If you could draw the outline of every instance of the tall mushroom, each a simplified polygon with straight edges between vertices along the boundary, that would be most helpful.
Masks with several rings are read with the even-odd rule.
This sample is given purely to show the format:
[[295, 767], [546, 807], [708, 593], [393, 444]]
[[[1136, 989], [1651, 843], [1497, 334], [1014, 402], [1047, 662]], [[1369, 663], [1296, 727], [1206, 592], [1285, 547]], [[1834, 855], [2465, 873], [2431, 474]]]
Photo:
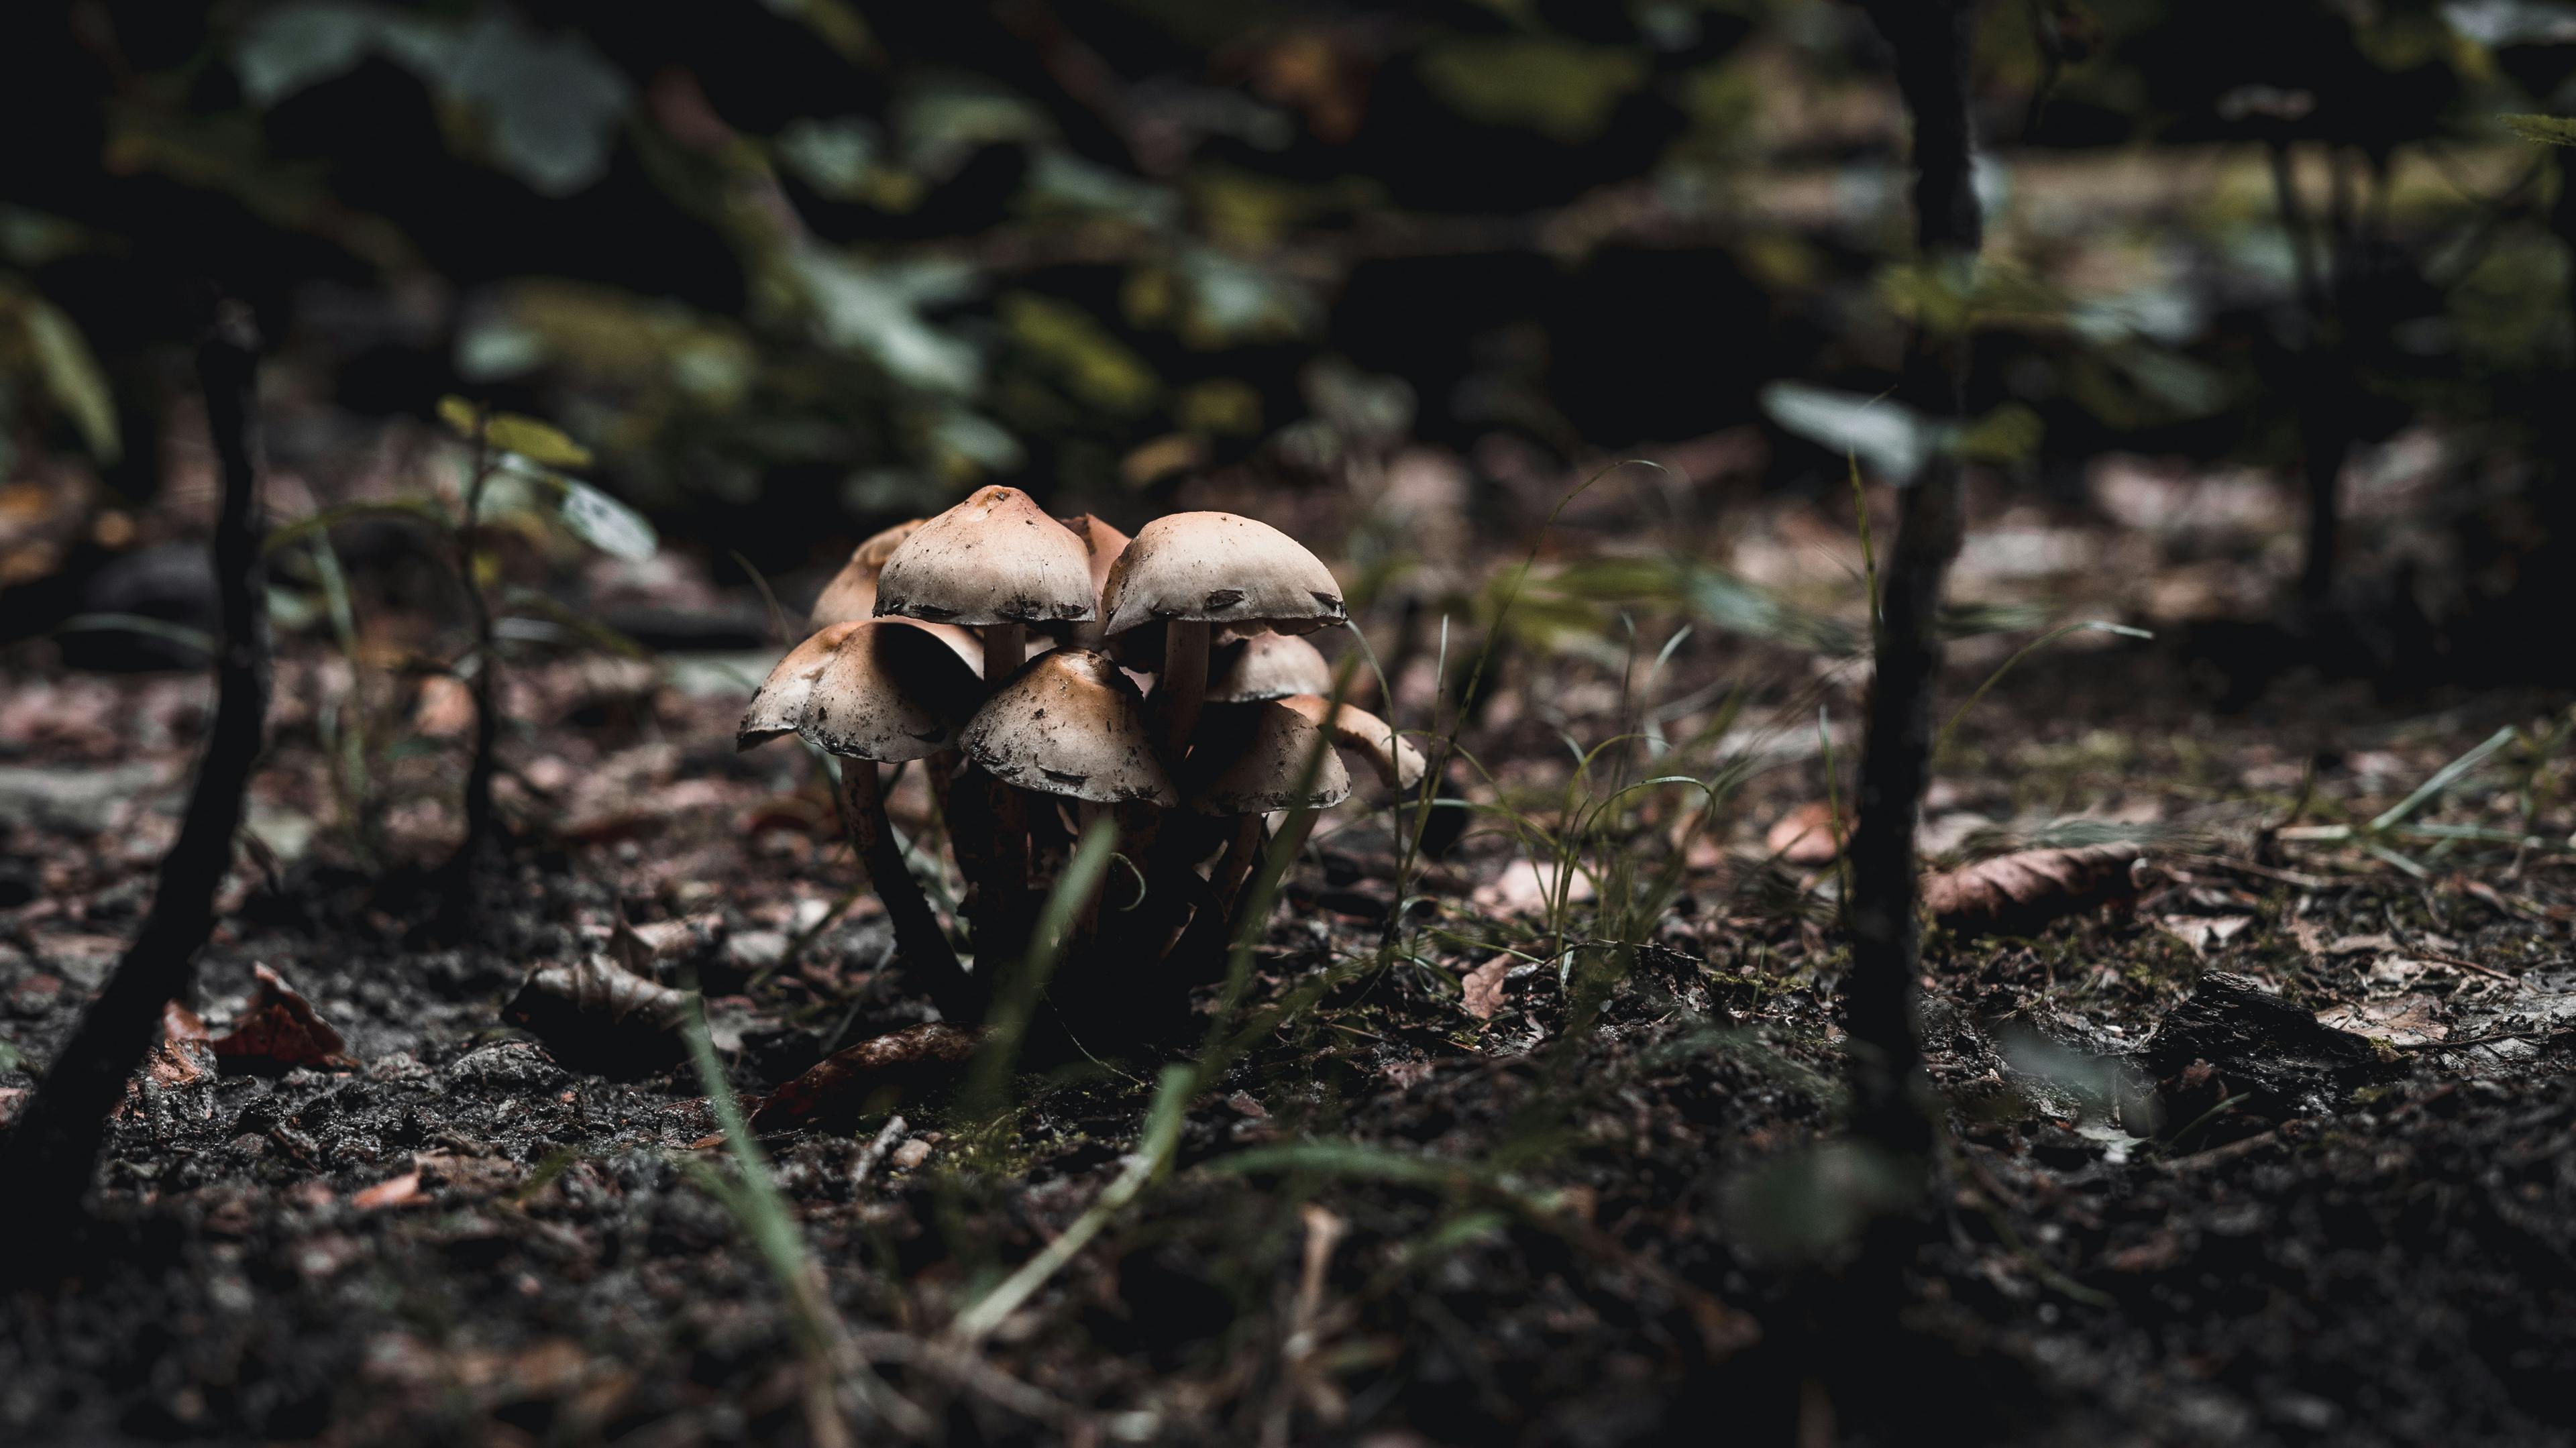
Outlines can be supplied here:
[[737, 736], [738, 748], [752, 748], [791, 729], [842, 760], [839, 797], [845, 827], [887, 912], [904, 956], [934, 974], [933, 994], [945, 1010], [964, 1007], [961, 969], [884, 816], [876, 764], [928, 758], [952, 746], [983, 693], [973, 671], [938, 636], [903, 619], [832, 624], [791, 650], [754, 695]]
[[[1029, 625], [1074, 623], [1095, 617], [1097, 599], [1086, 543], [1015, 489], [991, 485], [917, 527], [894, 548], [877, 579], [876, 613], [977, 630], [986, 684], [998, 689], [1024, 661], [1024, 631]], [[952, 823], [962, 816], [987, 833], [990, 847], [970, 872], [976, 895], [977, 951], [987, 956], [1014, 952], [1025, 924], [1029, 853], [1027, 815], [1021, 800], [1003, 786], [978, 789], [981, 802], [952, 799]], [[972, 846], [960, 835], [961, 865]]]
[[1165, 627], [1162, 674], [1157, 689], [1165, 750], [1175, 758], [1183, 753], [1204, 700], [1212, 628], [1221, 625], [1240, 630], [1304, 633], [1344, 621], [1346, 614], [1340, 587], [1320, 560], [1286, 534], [1255, 520], [1220, 511], [1171, 514], [1146, 524], [1116, 561], [1101, 596], [1104, 635], [1112, 638], [1158, 623]]
[[813, 605], [810, 618], [815, 627], [874, 616], [879, 577], [892, 552], [925, 521], [914, 518], [878, 532], [859, 544], [841, 570], [829, 581]]

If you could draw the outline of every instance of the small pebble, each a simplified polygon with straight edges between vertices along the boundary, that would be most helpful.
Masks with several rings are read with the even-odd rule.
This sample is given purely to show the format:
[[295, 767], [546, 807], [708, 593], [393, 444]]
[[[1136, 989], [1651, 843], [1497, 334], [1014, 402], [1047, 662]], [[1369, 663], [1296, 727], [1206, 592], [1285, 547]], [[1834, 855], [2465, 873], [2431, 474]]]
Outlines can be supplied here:
[[900, 1170], [911, 1170], [919, 1167], [931, 1157], [934, 1148], [930, 1142], [917, 1137], [904, 1142], [893, 1150], [889, 1158], [891, 1165]]

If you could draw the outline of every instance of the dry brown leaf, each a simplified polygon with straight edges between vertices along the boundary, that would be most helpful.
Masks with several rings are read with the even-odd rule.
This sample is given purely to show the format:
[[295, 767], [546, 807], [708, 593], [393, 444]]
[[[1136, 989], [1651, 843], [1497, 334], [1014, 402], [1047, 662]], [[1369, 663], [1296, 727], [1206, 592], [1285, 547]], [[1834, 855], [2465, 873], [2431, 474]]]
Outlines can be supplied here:
[[[609, 1075], [645, 1071], [677, 1061], [686, 1049], [678, 1030], [694, 1007], [695, 994], [670, 988], [625, 968], [609, 955], [599, 952], [577, 962], [545, 964], [532, 970], [504, 1011], [505, 1018], [534, 1032], [560, 1061]], [[632, 952], [641, 948], [631, 932], [617, 938]]]
[[1842, 834], [1830, 801], [1817, 800], [1796, 807], [1780, 818], [1766, 834], [1765, 850], [1785, 863], [1802, 866], [1814, 866], [1830, 863], [1839, 855]]
[[423, 680], [413, 715], [413, 729], [422, 736], [432, 738], [457, 738], [470, 732], [475, 722], [475, 703], [471, 689], [463, 681], [448, 675], [433, 675]]
[[1462, 1007], [1466, 1013], [1480, 1021], [1490, 1020], [1504, 1002], [1505, 979], [1516, 958], [1509, 955], [1499, 955], [1470, 971], [1462, 979]]
[[266, 965], [253, 965], [259, 991], [250, 1010], [227, 1035], [212, 1042], [214, 1055], [252, 1071], [281, 1071], [298, 1067], [354, 1069], [359, 1063], [347, 1053], [345, 1041], [336, 1030], [318, 1016], [309, 1002]]
[[856, 1116], [881, 1086], [916, 1087], [955, 1076], [976, 1051], [981, 1033], [942, 1023], [922, 1023], [840, 1050], [778, 1088], [754, 1114], [751, 1125], [762, 1133], [783, 1130], [817, 1120], [839, 1120]]
[[2137, 890], [2129, 867], [2141, 856], [2133, 846], [2114, 844], [2076, 848], [2031, 850], [2000, 856], [1925, 878], [1923, 900], [1940, 924], [1964, 936], [2029, 933], [2058, 918], [2107, 903], [2134, 898]]
[[368, 1211], [408, 1206], [426, 1199], [419, 1171], [415, 1170], [397, 1176], [355, 1193], [351, 1199], [352, 1206]]

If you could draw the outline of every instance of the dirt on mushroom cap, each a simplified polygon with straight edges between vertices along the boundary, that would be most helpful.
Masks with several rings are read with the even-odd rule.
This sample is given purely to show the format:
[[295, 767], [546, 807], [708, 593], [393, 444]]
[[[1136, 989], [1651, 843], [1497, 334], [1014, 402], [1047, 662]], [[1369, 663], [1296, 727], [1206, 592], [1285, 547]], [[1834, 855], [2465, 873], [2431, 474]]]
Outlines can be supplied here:
[[1106, 656], [1085, 650], [1061, 648], [1032, 661], [979, 710], [959, 739], [964, 753], [999, 779], [1028, 790], [1104, 803], [1144, 800], [1168, 806], [1178, 801], [1169, 772], [1154, 751], [1139, 692]]
[[899, 615], [936, 623], [981, 626], [1075, 621], [1094, 617], [1096, 597], [1087, 545], [1015, 488], [988, 487], [919, 526], [895, 548], [877, 579], [876, 614]]
[[1114, 636], [1153, 622], [1174, 619], [1261, 627], [1284, 633], [1304, 633], [1342, 622], [1346, 616], [1340, 585], [1321, 561], [1294, 539], [1259, 521], [1223, 512], [1182, 512], [1146, 523], [1116, 562], [1102, 596], [1106, 632]]

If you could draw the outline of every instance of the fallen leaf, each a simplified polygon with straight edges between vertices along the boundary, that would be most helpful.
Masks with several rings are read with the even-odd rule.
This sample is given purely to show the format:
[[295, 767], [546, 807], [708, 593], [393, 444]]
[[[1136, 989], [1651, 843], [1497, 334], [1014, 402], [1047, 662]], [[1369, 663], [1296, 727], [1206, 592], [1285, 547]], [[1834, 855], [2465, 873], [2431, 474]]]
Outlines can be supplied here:
[[413, 715], [413, 729], [425, 738], [461, 738], [474, 727], [475, 703], [471, 689], [461, 679], [441, 674], [423, 679]]
[[2252, 916], [2236, 915], [2214, 917], [2167, 915], [2157, 918], [2160, 928], [2184, 942], [2198, 957], [2234, 937], [2252, 924]]
[[2389, 998], [2338, 1005], [2316, 1014], [2320, 1024], [2356, 1034], [2383, 1039], [2396, 1046], [2435, 1044], [2447, 1039], [2451, 1030], [2442, 1020], [2442, 1002], [2430, 994], [2412, 993]]
[[1503, 1003], [1505, 979], [1516, 958], [1508, 955], [1499, 955], [1467, 973], [1462, 979], [1462, 1007], [1467, 1014], [1481, 1021], [1490, 1020]]
[[563, 1062], [607, 1074], [639, 1074], [677, 1061], [686, 1051], [679, 1029], [694, 1008], [695, 994], [670, 988], [625, 968], [603, 952], [573, 962], [542, 965], [532, 969], [503, 1012], [505, 1019], [529, 1029]]
[[2402, 949], [2399, 943], [2387, 933], [2345, 935], [2326, 944], [2320, 953], [2331, 956], [2378, 952], [2396, 952]]
[[421, 1174], [416, 1170], [389, 1179], [355, 1193], [351, 1199], [352, 1206], [369, 1211], [406, 1206], [425, 1199], [421, 1187]]
[[2129, 867], [2141, 856], [2133, 846], [2114, 844], [2071, 848], [2032, 850], [2003, 855], [1924, 879], [1923, 900], [1940, 924], [1962, 935], [2029, 934], [2055, 919], [2110, 902], [2133, 898], [2137, 890]]
[[[1526, 858], [1515, 858], [1493, 882], [1477, 887], [1472, 895], [1476, 904], [1488, 910], [1508, 914], [1537, 914], [1547, 910], [1558, 888], [1558, 873], [1553, 867], [1543, 872], [1537, 864]], [[1590, 878], [1577, 870], [1566, 887], [1566, 903], [1578, 903], [1593, 898], [1594, 890]]]
[[835, 1121], [856, 1116], [881, 1086], [919, 1087], [953, 1077], [973, 1055], [981, 1039], [981, 1033], [942, 1023], [923, 1023], [864, 1041], [835, 1053], [776, 1089], [753, 1116], [752, 1127], [764, 1133], [788, 1129], [818, 1119]]
[[165, 1003], [162, 1016], [163, 1038], [145, 1062], [146, 1073], [154, 1085], [166, 1088], [187, 1087], [214, 1074], [217, 1069], [215, 1055], [209, 1044], [207, 1027], [196, 1014], [176, 1001]]
[[1814, 866], [1829, 863], [1839, 855], [1842, 834], [1832, 804], [1818, 799], [1796, 807], [1780, 818], [1765, 835], [1765, 850], [1785, 863], [1803, 866]]
[[345, 1041], [335, 1029], [321, 1019], [309, 1003], [268, 966], [254, 964], [258, 993], [251, 1008], [228, 1034], [212, 1042], [213, 1054], [249, 1070], [284, 1070], [299, 1067], [353, 1069], [359, 1064], [347, 1053]]

